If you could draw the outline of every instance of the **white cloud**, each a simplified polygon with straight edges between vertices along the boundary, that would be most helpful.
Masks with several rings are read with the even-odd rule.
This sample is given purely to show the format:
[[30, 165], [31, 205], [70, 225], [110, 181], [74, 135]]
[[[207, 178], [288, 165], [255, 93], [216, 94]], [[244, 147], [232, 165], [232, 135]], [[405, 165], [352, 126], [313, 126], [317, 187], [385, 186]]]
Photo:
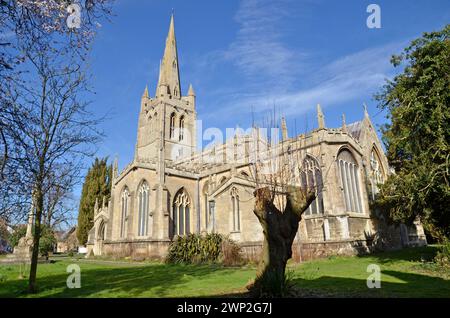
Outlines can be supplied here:
[[327, 106], [352, 100], [364, 95], [373, 93], [384, 84], [386, 78], [392, 77], [394, 71], [389, 61], [392, 54], [400, 51], [406, 42], [401, 42], [363, 50], [358, 52], [341, 57], [310, 74], [303, 74], [301, 80], [311, 84], [303, 89], [290, 89], [289, 91], [269, 94], [264, 90], [248, 95], [235, 94], [233, 98], [219, 108], [219, 112], [211, 113], [211, 117], [226, 113], [230, 114], [234, 113], [245, 114], [244, 110], [248, 110], [247, 114], [251, 112], [252, 107], [258, 113], [272, 110], [274, 104], [284, 115], [300, 115], [312, 109], [318, 103]]
[[235, 18], [240, 26], [235, 41], [231, 43], [228, 49], [219, 53], [224, 61], [230, 61], [239, 68], [240, 73], [248, 77], [253, 85], [263, 82], [273, 85], [277, 83], [283, 83], [283, 85], [289, 85], [295, 79], [293, 75], [301, 66], [301, 61], [305, 54], [288, 48], [283, 42], [280, 30], [280, 26], [283, 19], [289, 16], [289, 1], [251, 0], [244, 0], [241, 3]]
[[292, 0], [275, 1], [265, 0], [242, 0], [235, 18], [240, 27], [234, 40], [225, 50], [210, 52], [198, 60], [198, 71], [210, 75], [218, 65], [233, 65], [238, 73], [246, 77], [239, 85], [229, 84], [214, 91], [209, 90], [209, 97], [214, 103], [214, 108], [205, 105], [209, 112], [200, 115], [203, 119], [228, 118], [232, 113], [235, 120], [248, 118], [252, 111], [260, 115], [272, 110], [274, 106], [284, 115], [298, 116], [312, 110], [318, 102], [325, 108], [348, 102], [353, 102], [376, 92], [395, 72], [390, 62], [391, 55], [397, 53], [406, 45], [406, 41], [391, 43], [376, 47], [371, 47], [339, 57], [334, 60], [314, 68], [313, 62], [318, 63], [313, 58], [317, 52], [305, 53], [304, 49], [289, 47], [289, 42], [284, 38], [289, 18], [293, 16], [298, 20], [298, 14], [307, 14], [308, 10], [305, 6], [312, 5], [309, 1], [302, 2], [302, 11], [291, 8]]

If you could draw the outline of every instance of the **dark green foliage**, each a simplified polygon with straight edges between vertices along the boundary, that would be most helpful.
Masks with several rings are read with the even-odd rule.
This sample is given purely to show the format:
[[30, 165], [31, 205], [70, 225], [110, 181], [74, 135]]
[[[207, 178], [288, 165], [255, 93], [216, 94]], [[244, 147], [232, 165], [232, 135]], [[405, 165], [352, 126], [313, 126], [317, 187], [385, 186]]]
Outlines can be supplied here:
[[9, 233], [5, 222], [2, 222], [4, 221], [0, 219], [0, 241], [3, 240], [9, 243], [10, 241], [10, 233]]
[[439, 249], [439, 250], [434, 259], [435, 263], [437, 263], [439, 266], [450, 269], [450, 241], [446, 241]]
[[280, 273], [279, 271], [266, 271], [255, 280], [255, 285], [250, 288], [253, 297], [267, 298], [282, 297], [288, 297], [294, 290], [293, 273], [292, 271], [288, 271], [284, 273]]
[[55, 237], [55, 235], [52, 229], [48, 226], [44, 225], [41, 231], [41, 237], [39, 243], [39, 251], [40, 255], [44, 256], [48, 256], [49, 253], [53, 251], [56, 245], [57, 241]]
[[9, 242], [12, 247], [14, 247], [18, 245], [20, 238], [24, 237], [26, 234], [27, 226], [25, 225], [19, 225], [15, 227], [13, 232], [10, 236]]
[[[39, 254], [47, 257], [49, 253], [52, 252], [57, 242], [53, 231], [48, 225], [43, 225], [41, 231], [41, 235], [39, 243]], [[20, 225], [15, 227], [14, 231], [10, 237], [10, 244], [14, 247], [18, 245], [20, 239], [26, 235], [27, 225]], [[34, 235], [34, 230], [33, 233]]]
[[450, 160], [450, 40], [450, 25], [447, 25], [442, 31], [427, 33], [412, 42], [401, 55], [393, 57], [391, 61], [394, 66], [405, 64], [402, 72], [386, 84], [381, 92], [376, 96], [380, 108], [388, 111], [389, 124], [382, 127], [383, 139], [386, 146], [389, 163], [395, 170], [396, 174], [389, 177], [381, 189], [378, 199], [375, 203], [393, 223], [410, 223], [418, 217], [427, 232], [440, 241], [450, 237], [450, 189], [449, 182]]
[[107, 158], [100, 159], [96, 158], [91, 168], [89, 169], [84, 182], [82, 190], [82, 194], [80, 200], [78, 218], [77, 236], [80, 244], [82, 245], [86, 244], [88, 238], [88, 234], [93, 225], [95, 200], [97, 199], [100, 207], [103, 201], [104, 196], [108, 202], [110, 196], [112, 172], [112, 167], [107, 162]]
[[236, 243], [220, 234], [213, 233], [211, 234], [202, 235], [196, 234], [190, 234], [186, 236], [177, 237], [172, 243], [169, 249], [166, 261], [168, 263], [200, 264], [207, 263], [222, 263], [226, 265], [233, 265], [240, 260], [239, 247]]

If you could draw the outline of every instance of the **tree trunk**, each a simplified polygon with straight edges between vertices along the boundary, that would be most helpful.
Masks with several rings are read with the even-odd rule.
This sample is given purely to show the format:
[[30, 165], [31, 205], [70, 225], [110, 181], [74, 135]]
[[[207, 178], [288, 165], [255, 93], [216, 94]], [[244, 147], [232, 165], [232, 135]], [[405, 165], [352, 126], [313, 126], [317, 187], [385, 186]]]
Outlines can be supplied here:
[[36, 202], [35, 218], [34, 231], [32, 253], [29, 279], [28, 290], [31, 294], [36, 292], [36, 284], [37, 268], [39, 253], [39, 242], [41, 234], [41, 219], [43, 207], [43, 196], [42, 192], [39, 188], [35, 194], [36, 194], [35, 198]]
[[305, 191], [297, 187], [289, 187], [286, 197], [286, 206], [284, 211], [280, 211], [273, 203], [273, 196], [271, 192], [268, 188], [257, 189], [254, 194], [256, 198], [254, 212], [258, 219], [263, 229], [264, 238], [262, 256], [255, 282], [248, 288], [257, 296], [283, 296], [286, 285], [286, 280], [285, 271], [287, 262], [292, 256], [292, 245], [297, 232], [301, 215], [315, 198], [314, 192], [303, 193]]

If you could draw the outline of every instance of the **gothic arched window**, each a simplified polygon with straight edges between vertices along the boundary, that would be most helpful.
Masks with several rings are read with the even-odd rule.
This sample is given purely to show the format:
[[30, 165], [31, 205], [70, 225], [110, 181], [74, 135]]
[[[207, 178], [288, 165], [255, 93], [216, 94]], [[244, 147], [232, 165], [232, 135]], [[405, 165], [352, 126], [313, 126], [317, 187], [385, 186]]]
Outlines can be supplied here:
[[303, 161], [303, 165], [300, 172], [301, 184], [303, 188], [315, 188], [316, 194], [316, 198], [310, 205], [306, 211], [306, 215], [323, 214], [324, 210], [323, 199], [323, 182], [321, 170], [317, 161], [317, 160], [310, 156], [307, 156]]
[[179, 134], [179, 141], [182, 141], [184, 138], [184, 123], [185, 119], [184, 116], [181, 116], [179, 124], [180, 131]]
[[176, 117], [175, 113], [172, 113], [170, 116], [170, 123], [169, 136], [172, 140], [174, 138], [175, 130], [175, 123]]
[[147, 236], [148, 234], [148, 227], [149, 205], [149, 187], [145, 180], [139, 188], [138, 195], [138, 236]]
[[359, 212], [363, 212], [362, 209], [360, 186], [358, 167], [358, 165], [352, 154], [347, 150], [342, 150], [339, 154], [337, 160], [341, 183], [342, 188], [343, 188], [346, 211]]
[[175, 197], [173, 207], [173, 214], [174, 234], [179, 236], [186, 235], [190, 233], [190, 200], [188, 195], [184, 189], [181, 189]]
[[239, 200], [239, 196], [237, 188], [233, 187], [231, 191], [231, 197], [233, 213], [232, 215], [233, 221], [233, 231], [237, 232], [240, 231], [240, 211]]
[[376, 151], [374, 147], [371, 153], [370, 160], [370, 167], [371, 171], [370, 173], [371, 195], [371, 199], [374, 200], [379, 191], [378, 185], [384, 183], [384, 179], [382, 167], [380, 163], [380, 160]]
[[122, 238], [126, 236], [126, 225], [128, 213], [128, 203], [129, 193], [128, 188], [126, 188], [122, 191], [121, 198], [121, 220], [120, 237], [122, 237]]

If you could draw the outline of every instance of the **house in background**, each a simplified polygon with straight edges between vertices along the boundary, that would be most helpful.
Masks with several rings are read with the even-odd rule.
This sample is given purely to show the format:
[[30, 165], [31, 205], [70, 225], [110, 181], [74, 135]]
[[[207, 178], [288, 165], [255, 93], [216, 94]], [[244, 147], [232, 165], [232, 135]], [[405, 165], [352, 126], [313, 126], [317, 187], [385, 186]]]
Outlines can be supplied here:
[[76, 226], [75, 226], [66, 231], [61, 231], [55, 232], [55, 235], [57, 240], [56, 249], [55, 247], [56, 253], [67, 253], [73, 251], [73, 252], [77, 252], [78, 246], [78, 241], [76, 233]]

